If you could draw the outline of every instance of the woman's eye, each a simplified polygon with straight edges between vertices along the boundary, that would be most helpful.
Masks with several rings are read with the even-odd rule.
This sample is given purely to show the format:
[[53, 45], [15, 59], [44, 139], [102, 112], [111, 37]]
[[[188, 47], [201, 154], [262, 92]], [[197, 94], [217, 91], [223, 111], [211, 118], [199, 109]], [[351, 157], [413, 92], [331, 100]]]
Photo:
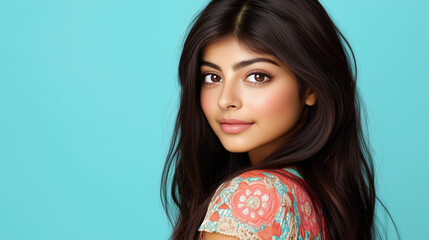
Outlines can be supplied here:
[[[256, 85], [261, 86], [269, 82], [272, 78], [272, 76], [268, 74], [260, 72], [256, 72], [251, 74], [246, 78], [248, 82], [252, 82], [251, 83]], [[211, 73], [205, 73], [207, 74], [202, 74], [202, 80], [204, 84], [210, 85], [222, 82], [223, 81], [221, 77], [219, 75]]]
[[270, 79], [271, 77], [266, 74], [260, 73], [254, 73], [250, 75], [249, 74], [248, 80], [249, 78], [250, 82], [257, 83], [261, 83]]
[[220, 82], [221, 78], [218, 75], [214, 74], [208, 74], [204, 75], [204, 82], [211, 83]]

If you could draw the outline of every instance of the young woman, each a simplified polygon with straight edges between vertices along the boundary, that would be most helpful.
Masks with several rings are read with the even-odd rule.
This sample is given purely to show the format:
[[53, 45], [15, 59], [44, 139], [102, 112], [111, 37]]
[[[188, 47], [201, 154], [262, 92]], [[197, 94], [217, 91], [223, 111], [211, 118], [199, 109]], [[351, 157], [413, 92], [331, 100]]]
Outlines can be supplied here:
[[[179, 66], [181, 101], [171, 145], [164, 168], [161, 185], [161, 196], [167, 215], [174, 226], [173, 239], [343, 239], [374, 239], [377, 234], [374, 222], [374, 212], [376, 197], [372, 159], [368, 144], [361, 127], [361, 109], [356, 81], [344, 43], [350, 48], [356, 73], [353, 50], [317, 0], [213, 0], [195, 19], [184, 44]], [[178, 211], [175, 215], [169, 209], [170, 196]]]

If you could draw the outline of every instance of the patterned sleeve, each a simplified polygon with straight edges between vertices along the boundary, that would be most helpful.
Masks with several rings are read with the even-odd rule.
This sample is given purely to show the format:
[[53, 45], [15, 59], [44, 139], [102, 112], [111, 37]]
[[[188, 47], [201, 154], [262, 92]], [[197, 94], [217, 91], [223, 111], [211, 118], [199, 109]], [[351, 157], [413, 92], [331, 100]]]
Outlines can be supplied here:
[[205, 217], [199, 229], [200, 233], [200, 239], [202, 239], [202, 232], [216, 232], [243, 240], [253, 240], [260, 239], [264, 240], [281, 239], [299, 239], [300, 234], [297, 225], [297, 219], [295, 213], [298, 209], [293, 203], [295, 198], [293, 188], [283, 183], [274, 175], [258, 170], [253, 170], [240, 175], [228, 182], [222, 184], [217, 190], [213, 196], [210, 203]]

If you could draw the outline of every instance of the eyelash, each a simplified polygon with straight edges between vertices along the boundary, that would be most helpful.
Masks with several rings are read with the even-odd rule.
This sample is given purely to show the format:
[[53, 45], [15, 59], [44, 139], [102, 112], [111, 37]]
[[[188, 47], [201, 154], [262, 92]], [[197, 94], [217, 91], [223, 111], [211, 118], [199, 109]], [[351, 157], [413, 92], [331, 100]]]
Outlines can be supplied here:
[[[257, 75], [258, 74], [263, 75], [263, 76], [268, 78], [269, 79], [262, 82], [249, 82], [257, 86], [262, 86], [268, 83], [272, 80], [273, 76], [272, 74], [265, 72], [259, 71], [255, 71], [257, 72], [252, 72], [247, 75], [246, 79], [251, 76], [253, 75]], [[204, 85], [205, 84], [206, 84], [210, 86], [216, 84], [216, 82], [212, 83], [210, 83], [204, 82], [206, 76], [211, 75], [216, 75], [220, 78], [217, 74], [209, 72], [206, 72], [201, 74], [201, 79]]]

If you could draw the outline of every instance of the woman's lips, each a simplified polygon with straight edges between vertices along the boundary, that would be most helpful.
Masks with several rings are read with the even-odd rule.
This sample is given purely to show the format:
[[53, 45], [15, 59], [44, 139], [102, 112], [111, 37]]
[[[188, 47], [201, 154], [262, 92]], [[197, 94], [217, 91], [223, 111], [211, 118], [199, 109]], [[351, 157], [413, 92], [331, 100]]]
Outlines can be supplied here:
[[228, 133], [238, 133], [243, 131], [247, 129], [253, 125], [253, 123], [245, 123], [247, 124], [242, 123], [238, 124], [234, 124], [220, 123], [220, 126], [223, 132]]

